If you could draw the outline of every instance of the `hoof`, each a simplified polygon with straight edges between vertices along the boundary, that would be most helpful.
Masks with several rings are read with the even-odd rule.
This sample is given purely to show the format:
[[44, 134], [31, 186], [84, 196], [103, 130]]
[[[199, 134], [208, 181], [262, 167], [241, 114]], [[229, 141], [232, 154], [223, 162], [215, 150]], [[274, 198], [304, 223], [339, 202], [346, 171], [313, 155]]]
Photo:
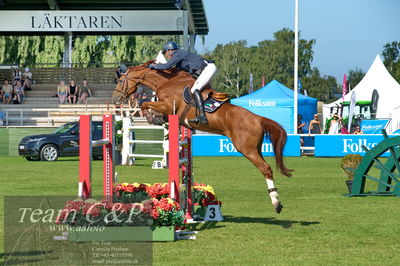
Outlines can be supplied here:
[[278, 213], [278, 214], [282, 211], [283, 207], [283, 206], [279, 201], [278, 203], [274, 205], [276, 213]]

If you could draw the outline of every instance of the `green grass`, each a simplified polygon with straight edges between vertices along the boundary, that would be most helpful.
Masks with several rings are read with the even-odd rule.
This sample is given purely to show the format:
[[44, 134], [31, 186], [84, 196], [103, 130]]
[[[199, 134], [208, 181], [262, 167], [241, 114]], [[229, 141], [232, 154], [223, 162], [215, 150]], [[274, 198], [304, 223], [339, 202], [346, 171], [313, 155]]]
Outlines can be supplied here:
[[[286, 158], [287, 166], [296, 170], [292, 178], [283, 177], [276, 172], [276, 183], [284, 208], [281, 214], [276, 214], [267, 195], [265, 182], [257, 170], [246, 159], [239, 157], [195, 157], [194, 162], [195, 181], [212, 185], [223, 204], [222, 209], [225, 221], [197, 226], [199, 233], [196, 241], [180, 241], [164, 243], [155, 243], [153, 247], [155, 265], [318, 265], [397, 265], [400, 258], [399, 198], [389, 197], [375, 197], [351, 198], [343, 196], [347, 191], [344, 174], [340, 167], [340, 158]], [[78, 163], [77, 158], [66, 158], [56, 162], [29, 162], [17, 157], [0, 157], [2, 168], [0, 172], [1, 182], [0, 195], [77, 195]], [[120, 182], [167, 182], [168, 170], [151, 170], [151, 160], [137, 160], [137, 166], [127, 167], [120, 166], [116, 168]], [[93, 161], [94, 194], [102, 194], [102, 161]], [[272, 158], [267, 158], [268, 162], [273, 162]], [[1, 241], [4, 233], [1, 228]], [[3, 218], [3, 203], [1, 209]]]
[[21, 139], [26, 136], [30, 135], [43, 134], [52, 133], [56, 128], [32, 128], [26, 127], [28, 128], [0, 128], [0, 156], [18, 156], [18, 145]]

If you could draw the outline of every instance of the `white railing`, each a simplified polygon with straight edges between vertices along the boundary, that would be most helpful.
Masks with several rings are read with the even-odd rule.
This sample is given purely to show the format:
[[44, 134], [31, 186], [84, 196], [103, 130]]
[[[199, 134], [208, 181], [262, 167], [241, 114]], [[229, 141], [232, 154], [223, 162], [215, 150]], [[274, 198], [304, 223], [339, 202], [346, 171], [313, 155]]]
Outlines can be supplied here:
[[[101, 116], [110, 112], [107, 108], [46, 108], [23, 108], [25, 109], [11, 110], [6, 110], [0, 111], [3, 112], [5, 118], [4, 125], [6, 127], [10, 126], [10, 122], [19, 122], [17, 126], [16, 124], [11, 125], [12, 127], [19, 126], [26, 126], [27, 123], [34, 121], [41, 122], [43, 127], [43, 123], [47, 123], [46, 127], [47, 126], [52, 127], [56, 127], [55, 123], [79, 121], [79, 116], [86, 113], [99, 113], [93, 116]], [[53, 112], [62, 112], [63, 114], [59, 116], [55, 116], [51, 114]], [[137, 112], [141, 109], [137, 108], [133, 108], [129, 110], [132, 111]], [[37, 113], [36, 115], [32, 113]]]
[[[168, 141], [165, 139], [168, 134], [168, 130], [163, 126], [147, 125], [146, 126], [142, 125], [134, 125], [130, 117], [125, 117], [121, 120], [123, 121], [122, 132], [123, 139], [122, 142], [122, 148], [121, 153], [122, 161], [122, 165], [133, 165], [135, 158], [162, 158], [162, 166], [165, 167], [167, 163]], [[139, 129], [163, 130], [163, 140], [133, 140], [133, 131]], [[161, 144], [163, 148], [163, 154], [144, 154], [132, 153], [133, 144], [137, 143], [146, 144]]]

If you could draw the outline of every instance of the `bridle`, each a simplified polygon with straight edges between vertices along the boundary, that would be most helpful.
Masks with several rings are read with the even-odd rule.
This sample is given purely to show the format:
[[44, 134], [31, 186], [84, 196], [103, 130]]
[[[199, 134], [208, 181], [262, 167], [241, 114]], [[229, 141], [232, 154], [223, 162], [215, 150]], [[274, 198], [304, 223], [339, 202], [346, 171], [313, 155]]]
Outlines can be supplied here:
[[130, 71], [130, 70], [123, 74], [123, 79], [120, 79], [119, 82], [122, 83], [121, 89], [117, 89], [116, 87], [115, 91], [119, 92], [120, 94], [117, 101], [119, 103], [126, 99], [128, 95], [129, 89], [130, 89], [128, 85], [129, 81], [135, 81], [134, 85], [131, 87], [136, 87], [137, 85], [142, 83], [145, 77], [150, 71], [152, 69], [148, 68], [147, 71], [145, 71], [141, 77], [139, 77], [129, 78], [128, 75]]

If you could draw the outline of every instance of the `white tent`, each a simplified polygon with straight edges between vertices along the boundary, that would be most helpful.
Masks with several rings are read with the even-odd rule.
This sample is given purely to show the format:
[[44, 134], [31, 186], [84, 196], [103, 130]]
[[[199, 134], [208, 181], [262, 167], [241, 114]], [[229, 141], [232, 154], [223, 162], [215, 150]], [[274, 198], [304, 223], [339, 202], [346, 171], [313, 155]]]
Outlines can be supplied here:
[[[371, 104], [374, 91], [378, 93], [379, 97], [377, 101], [374, 101], [376, 106], [376, 118], [391, 118], [391, 122], [387, 128], [388, 134], [400, 128], [400, 84], [393, 78], [384, 65], [378, 54], [364, 77], [354, 88], [353, 90], [356, 94], [356, 101], [358, 105], [367, 105]], [[342, 98], [334, 102], [323, 106], [323, 113], [324, 117], [329, 117], [331, 107], [340, 106], [342, 102]], [[348, 104], [350, 101], [352, 93], [348, 93], [344, 98], [344, 105]]]

